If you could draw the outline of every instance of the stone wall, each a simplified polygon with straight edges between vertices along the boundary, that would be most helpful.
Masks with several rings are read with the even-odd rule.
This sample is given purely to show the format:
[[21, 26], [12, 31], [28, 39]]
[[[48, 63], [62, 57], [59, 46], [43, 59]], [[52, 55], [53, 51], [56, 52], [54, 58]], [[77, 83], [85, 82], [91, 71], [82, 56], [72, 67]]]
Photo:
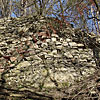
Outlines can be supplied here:
[[27, 89], [31, 91], [35, 90], [36, 91], [45, 91], [49, 91], [52, 89], [57, 88], [55, 89], [65, 88], [70, 86], [75, 82], [79, 81], [90, 75], [94, 73], [98, 65], [99, 57], [99, 46], [100, 40], [99, 36], [96, 36], [92, 34], [86, 34], [86, 33], [79, 30], [74, 29], [67, 26], [61, 32], [57, 31], [57, 34], [53, 33], [53, 29], [50, 29], [50, 26], [48, 26], [48, 21], [52, 20], [51, 19], [45, 20], [44, 16], [39, 19], [35, 16], [33, 17], [29, 16], [31, 17], [16, 18], [10, 19], [0, 19], [0, 65], [1, 80], [4, 80], [5, 82], [4, 84], [6, 88], [9, 88], [23, 90]]

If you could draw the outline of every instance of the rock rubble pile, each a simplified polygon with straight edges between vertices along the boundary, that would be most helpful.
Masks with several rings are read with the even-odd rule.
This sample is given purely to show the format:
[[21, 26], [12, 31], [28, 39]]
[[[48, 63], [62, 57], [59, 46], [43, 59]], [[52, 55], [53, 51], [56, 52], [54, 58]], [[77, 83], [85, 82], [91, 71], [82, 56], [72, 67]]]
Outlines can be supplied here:
[[[44, 89], [42, 90], [53, 88], [64, 88], [69, 86], [74, 83], [73, 82], [82, 80], [85, 77], [89, 76], [89, 75], [94, 73], [96, 68], [96, 61], [94, 55], [93, 49], [86, 46], [84, 42], [80, 40], [80, 35], [85, 33], [81, 31], [77, 31], [80, 33], [76, 33], [74, 29], [67, 26], [66, 27], [62, 32], [62, 36], [58, 30], [55, 34], [53, 29], [49, 26], [48, 27], [48, 23], [51, 19], [46, 20], [43, 16], [40, 19], [35, 16], [30, 16], [32, 17], [15, 18], [9, 19], [0, 19], [0, 67], [5, 70], [4, 71], [0, 73], [3, 73], [3, 79], [5, 79], [6, 83], [5, 82], [6, 87], [14, 88], [19, 89], [27, 88], [32, 89]], [[96, 39], [100, 42], [100, 38]], [[54, 23], [55, 27], [56, 23]], [[85, 39], [88, 40], [90, 39]]]

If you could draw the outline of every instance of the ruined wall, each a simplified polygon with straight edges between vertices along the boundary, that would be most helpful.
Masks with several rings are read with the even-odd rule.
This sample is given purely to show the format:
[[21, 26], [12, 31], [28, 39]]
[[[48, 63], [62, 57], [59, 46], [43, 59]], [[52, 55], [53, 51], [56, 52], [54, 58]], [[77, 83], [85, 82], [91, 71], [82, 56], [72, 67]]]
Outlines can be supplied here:
[[[67, 27], [60, 33], [56, 33], [56, 34], [52, 32], [47, 25], [47, 21], [43, 17], [39, 20], [35, 17], [22, 17], [24, 18], [8, 19], [1, 19], [0, 22], [0, 60], [1, 80], [5, 80], [5, 84], [4, 82], [5, 87], [9, 88], [22, 90], [25, 89], [33, 90], [36, 89], [37, 91], [42, 90], [47, 90], [55, 88], [59, 89], [60, 88], [64, 88], [68, 87], [74, 83], [74, 82], [79, 81], [90, 75], [94, 73], [98, 65], [98, 61], [99, 57], [99, 48], [100, 38], [94, 35], [85, 33], [80, 30], [76, 31], [76, 30], [69, 27]], [[44, 35], [47, 34], [47, 29], [44, 27], [48, 27], [48, 31], [49, 35]], [[95, 46], [95, 50], [93, 49]], [[35, 36], [36, 40], [34, 38]]]

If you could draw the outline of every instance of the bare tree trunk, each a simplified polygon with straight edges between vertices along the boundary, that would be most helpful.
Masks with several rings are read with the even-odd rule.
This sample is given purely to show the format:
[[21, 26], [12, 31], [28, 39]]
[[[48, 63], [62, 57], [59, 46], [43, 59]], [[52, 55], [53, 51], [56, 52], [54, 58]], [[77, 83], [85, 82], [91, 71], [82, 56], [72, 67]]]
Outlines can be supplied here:
[[22, 17], [24, 14], [24, 0], [21, 0], [21, 6], [23, 10], [21, 10], [21, 13], [20, 11]]
[[27, 14], [27, 10], [26, 6], [27, 4], [27, 2], [27, 1], [23, 3], [25, 3], [24, 8], [24, 16], [28, 15]]
[[1, 17], [8, 17], [9, 13], [8, 15], [9, 12], [8, 5], [9, 5], [9, 1], [7, 0], [2, 0], [0, 1], [1, 7]]
[[1, 17], [4, 17], [5, 15], [5, 8], [3, 0], [1, 0]]
[[10, 9], [9, 13], [9, 17], [11, 17], [12, 11], [12, 0], [10, 0], [10, 8], [8, 9]]
[[59, 0], [60, 4], [61, 14], [64, 15], [64, 9], [62, 3], [62, 2], [63, 1]]
[[29, 7], [29, 15], [33, 14], [32, 13], [32, 9], [33, 8]]
[[39, 0], [40, 10], [39, 14], [42, 15], [43, 13], [43, 0]]

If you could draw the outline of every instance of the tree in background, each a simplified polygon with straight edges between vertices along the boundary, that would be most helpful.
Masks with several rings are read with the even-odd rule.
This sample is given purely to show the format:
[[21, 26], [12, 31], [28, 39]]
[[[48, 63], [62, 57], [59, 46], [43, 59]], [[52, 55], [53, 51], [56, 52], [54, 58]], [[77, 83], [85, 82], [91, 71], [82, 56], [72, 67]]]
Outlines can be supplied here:
[[100, 30], [99, 27], [100, 29], [99, 24], [100, 19], [99, 21], [100, 11], [99, 6], [97, 0], [90, 0], [91, 6], [91, 13], [92, 15], [90, 19], [93, 19], [93, 23], [95, 27], [96, 31], [96, 32], [99, 36], [100, 32]]
[[9, 13], [9, 0], [0, 0], [0, 4], [1, 12], [1, 17], [8, 17]]
[[99, 28], [99, 24], [100, 18], [99, 18], [100, 16], [99, 11], [100, 13], [99, 8], [99, 4], [100, 2], [99, 2], [95, 0], [68, 0], [68, 3], [67, 4], [69, 8], [68, 7], [68, 12], [70, 11], [71, 14], [70, 15], [72, 19], [72, 21], [75, 25], [75, 27], [79, 27], [83, 30], [87, 31], [88, 32], [95, 32], [96, 34], [100, 34]]
[[38, 16], [44, 16], [49, 17], [47, 16], [53, 17], [58, 19], [55, 21], [59, 21], [58, 20], [63, 22], [67, 25], [73, 24], [74, 28], [80, 28], [85, 31], [90, 32], [95, 32], [96, 34], [100, 34], [100, 24], [99, 26], [100, 18], [100, 7], [99, 9], [100, 1], [98, 0], [0, 0], [0, 14], [1, 18], [6, 17], [14, 17], [11, 15], [14, 15], [16, 17], [25, 16], [34, 14]]

